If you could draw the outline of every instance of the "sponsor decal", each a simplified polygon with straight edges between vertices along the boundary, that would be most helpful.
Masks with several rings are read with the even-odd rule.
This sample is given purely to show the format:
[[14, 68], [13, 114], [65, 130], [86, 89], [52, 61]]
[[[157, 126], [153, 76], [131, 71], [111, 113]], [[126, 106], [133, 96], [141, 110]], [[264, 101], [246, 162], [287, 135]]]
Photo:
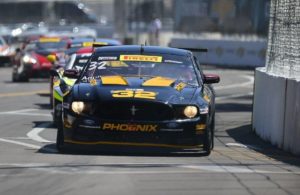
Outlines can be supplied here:
[[124, 90], [137, 91], [144, 91], [144, 89], [134, 88], [127, 88]]
[[182, 82], [178, 83], [175, 87], [175, 88], [177, 91], [181, 91], [185, 88], [186, 84]]
[[92, 71], [96, 69], [99, 70], [104, 70], [108, 68], [106, 67], [115, 67], [113, 68], [120, 67], [127, 67], [129, 66], [125, 63], [121, 61], [99, 61], [101, 62], [92, 61], [91, 63], [90, 61], [89, 69], [87, 70]]
[[77, 44], [71, 44], [70, 48], [71, 46], [71, 48], [75, 47], [79, 47], [83, 46], [79, 43]]
[[82, 45], [84, 47], [91, 47], [94, 45], [92, 44], [99, 45], [104, 45], [102, 46], [107, 45], [108, 45], [108, 43], [102, 42], [83, 42]]
[[138, 132], [157, 132], [158, 125], [140, 124], [119, 124], [109, 123], [105, 123], [102, 125], [102, 129], [104, 130], [117, 131], [121, 131]]
[[162, 56], [156, 56], [140, 55], [120, 55], [120, 61], [138, 61], [153, 62], [162, 62]]
[[133, 98], [150, 99], [155, 99], [157, 94], [158, 93], [147, 91], [141, 91], [125, 90], [112, 90], [111, 93], [112, 93], [112, 97], [117, 98]]
[[97, 83], [96, 79], [91, 79], [90, 82], [91, 85], [93, 86], [97, 85]]
[[41, 38], [40, 37], [39, 42], [60, 42], [61, 39], [59, 38]]
[[93, 79], [98, 79], [102, 76], [99, 75], [97, 76], [93, 76], [89, 77], [85, 76], [80, 80], [83, 82], [88, 82]]
[[79, 63], [87, 63], [88, 61], [88, 59], [81, 59], [80, 58]]
[[98, 57], [98, 60], [117, 60], [117, 57], [115, 56], [102, 56]]
[[165, 63], [169, 63], [182, 64], [184, 62], [172, 60], [164, 60]]

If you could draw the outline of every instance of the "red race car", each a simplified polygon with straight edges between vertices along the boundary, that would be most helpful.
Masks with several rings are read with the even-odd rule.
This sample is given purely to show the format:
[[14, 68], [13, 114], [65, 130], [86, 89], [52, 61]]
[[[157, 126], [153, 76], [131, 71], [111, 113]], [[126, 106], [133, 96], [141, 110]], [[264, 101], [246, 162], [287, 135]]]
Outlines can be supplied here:
[[64, 51], [68, 48], [69, 44], [69, 40], [67, 38], [51, 37], [42, 37], [37, 40], [30, 41], [24, 48], [23, 50], [19, 49], [16, 50], [16, 54], [12, 61], [13, 66], [13, 70], [12, 77], [13, 82], [28, 82], [30, 78], [49, 78], [49, 73], [53, 65], [50, 59], [49, 61], [49, 56], [56, 56], [61, 59], [60, 55], [64, 55]]

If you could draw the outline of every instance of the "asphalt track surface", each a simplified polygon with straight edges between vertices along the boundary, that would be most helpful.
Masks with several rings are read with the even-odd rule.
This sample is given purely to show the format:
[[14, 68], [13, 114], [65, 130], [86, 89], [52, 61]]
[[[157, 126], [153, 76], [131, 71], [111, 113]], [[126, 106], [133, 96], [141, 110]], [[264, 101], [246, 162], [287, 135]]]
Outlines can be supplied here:
[[251, 130], [251, 121], [253, 82], [253, 70], [243, 70], [208, 68], [205, 72], [216, 73], [221, 76], [221, 82], [215, 86], [217, 98], [215, 149], [210, 156], [204, 156], [196, 152], [186, 151], [175, 153], [164, 151], [152, 153], [146, 149], [139, 152], [126, 152], [121, 148], [113, 151], [92, 153], [75, 153], [61, 154], [57, 153], [54, 143], [57, 130], [52, 126], [49, 105], [49, 85], [47, 81], [33, 80], [28, 83], [11, 83], [11, 68], [0, 68], [0, 195], [40, 195], [49, 194], [53, 195], [100, 194], [117, 194], [128, 195], [141, 194], [152, 195], [170, 194], [175, 195], [224, 194], [237, 195], [250, 194], [300, 194], [300, 158], [281, 151], [262, 141]]

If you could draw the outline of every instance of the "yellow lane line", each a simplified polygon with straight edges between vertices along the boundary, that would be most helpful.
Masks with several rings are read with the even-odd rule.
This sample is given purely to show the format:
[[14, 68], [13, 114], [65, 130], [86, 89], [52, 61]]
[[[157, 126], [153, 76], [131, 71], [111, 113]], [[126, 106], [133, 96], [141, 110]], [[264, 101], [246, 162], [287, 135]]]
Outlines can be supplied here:
[[22, 92], [6, 93], [0, 93], [0, 98], [3, 97], [12, 97], [23, 96], [27, 96], [34, 95], [39, 93], [41, 94], [45, 94], [49, 93], [49, 90], [38, 90], [36, 91]]

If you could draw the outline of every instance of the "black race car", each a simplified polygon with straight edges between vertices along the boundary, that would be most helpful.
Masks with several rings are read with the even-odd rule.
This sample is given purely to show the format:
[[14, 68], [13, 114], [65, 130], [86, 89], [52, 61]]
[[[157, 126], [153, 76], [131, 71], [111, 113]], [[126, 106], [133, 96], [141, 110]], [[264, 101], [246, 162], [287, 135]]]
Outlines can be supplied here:
[[65, 70], [64, 75], [70, 78], [78, 78], [73, 88], [62, 88], [63, 95], [62, 119], [59, 123], [56, 144], [59, 151], [65, 150], [66, 146], [77, 145], [109, 145], [132, 146], [183, 148], [203, 148], [208, 155], [213, 147], [215, 116], [215, 97], [214, 92], [210, 84], [219, 82], [219, 77], [215, 75], [205, 75], [192, 52], [181, 49], [146, 46], [110, 46], [96, 49], [80, 75], [77, 70]]

